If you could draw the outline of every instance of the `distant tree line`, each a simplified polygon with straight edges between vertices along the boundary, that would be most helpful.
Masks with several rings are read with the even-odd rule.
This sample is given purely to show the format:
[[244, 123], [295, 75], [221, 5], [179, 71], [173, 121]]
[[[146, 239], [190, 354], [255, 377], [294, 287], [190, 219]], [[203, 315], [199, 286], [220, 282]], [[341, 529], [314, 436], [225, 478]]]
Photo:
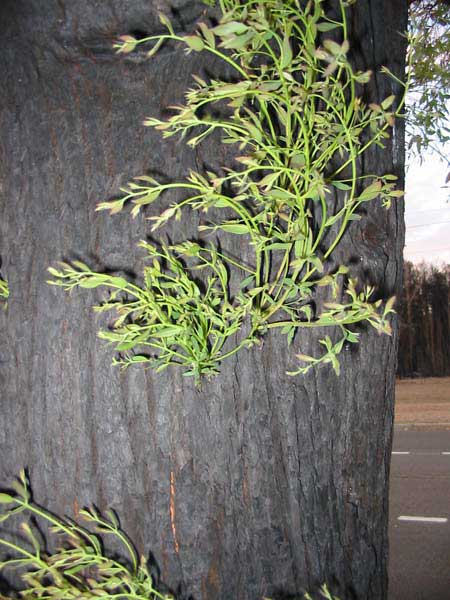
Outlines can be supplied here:
[[440, 268], [423, 264], [416, 265], [410, 262], [405, 262], [403, 291], [397, 307], [400, 320], [400, 337], [398, 361], [398, 373], [399, 377], [430, 376], [450, 376], [450, 264]]

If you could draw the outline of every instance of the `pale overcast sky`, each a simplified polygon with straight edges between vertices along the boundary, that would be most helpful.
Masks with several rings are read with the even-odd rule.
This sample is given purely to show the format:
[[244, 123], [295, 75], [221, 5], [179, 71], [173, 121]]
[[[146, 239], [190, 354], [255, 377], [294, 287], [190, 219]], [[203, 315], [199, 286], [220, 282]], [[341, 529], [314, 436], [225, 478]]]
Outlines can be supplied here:
[[406, 244], [404, 252], [405, 259], [417, 262], [425, 261], [439, 265], [443, 263], [450, 264], [450, 188], [443, 188], [449, 168], [435, 156], [426, 156], [422, 163], [415, 161], [409, 166], [406, 175], [405, 213], [406, 227]]

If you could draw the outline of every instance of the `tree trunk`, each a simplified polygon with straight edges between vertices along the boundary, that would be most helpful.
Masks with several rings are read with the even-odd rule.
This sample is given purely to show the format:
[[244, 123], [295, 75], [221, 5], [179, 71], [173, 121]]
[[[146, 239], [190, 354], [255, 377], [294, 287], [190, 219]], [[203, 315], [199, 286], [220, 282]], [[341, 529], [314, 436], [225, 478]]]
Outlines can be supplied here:
[[[124, 2], [120, 0], [2, 0], [0, 7], [2, 29], [0, 58], [4, 77], [1, 118], [1, 272], [9, 278], [11, 293], [7, 311], [1, 311], [0, 362], [3, 427], [0, 431], [1, 481], [6, 484], [22, 466], [28, 467], [36, 500], [56, 512], [74, 516], [81, 505], [113, 506], [141, 552], [152, 552], [165, 584], [198, 600], [255, 600], [263, 596], [286, 597], [326, 582], [344, 598], [386, 599], [388, 481], [391, 445], [397, 328], [391, 338], [364, 330], [360, 346], [344, 349], [340, 378], [327, 368], [291, 379], [284, 372], [296, 365], [295, 348], [286, 350], [284, 338], [268, 335], [262, 348], [243, 352], [224, 365], [220, 376], [204, 383], [201, 389], [172, 369], [158, 375], [137, 368], [122, 372], [110, 366], [111, 352], [96, 336], [100, 320], [90, 311], [94, 295], [78, 292], [70, 296], [46, 284], [46, 268], [56, 260], [79, 257], [90, 264], [116, 269], [135, 268], [140, 258], [134, 244], [146, 235], [146, 221], [95, 212], [95, 204], [116, 194], [120, 185], [149, 169], [181, 177], [203, 157], [140, 126], [143, 118], [181, 100], [193, 74], [210, 65], [202, 55], [185, 56], [181, 50], [165, 51], [150, 60], [113, 54], [110, 40], [119, 33], [161, 31], [157, 12], [170, 13], [166, 0]], [[361, 68], [376, 71], [371, 102], [400, 91], [378, 70], [385, 64], [401, 77], [406, 41], [397, 33], [406, 29], [406, 0], [360, 0], [350, 11], [354, 58]], [[387, 210], [372, 205], [361, 224], [355, 223], [341, 245], [342, 256], [353, 263], [355, 275], [377, 286], [384, 298], [396, 293], [400, 281], [403, 240], [402, 203]], [[366, 173], [403, 173], [403, 136], [400, 122], [385, 151], [374, 149], [365, 156], [363, 168]], [[190, 30], [204, 7], [176, 0], [173, 12], [178, 30]], [[314, 351], [318, 336], [304, 333], [296, 346], [305, 352]]]

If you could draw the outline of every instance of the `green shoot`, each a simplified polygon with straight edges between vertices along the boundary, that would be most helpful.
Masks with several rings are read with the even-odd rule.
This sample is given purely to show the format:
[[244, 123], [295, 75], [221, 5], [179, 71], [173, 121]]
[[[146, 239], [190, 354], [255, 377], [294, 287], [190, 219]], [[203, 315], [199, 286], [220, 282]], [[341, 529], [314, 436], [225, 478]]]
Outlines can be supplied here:
[[[121, 278], [93, 272], [81, 262], [50, 269], [54, 283], [70, 290], [76, 287], [111, 289], [109, 298], [95, 310], [115, 310], [118, 317], [109, 331], [100, 332], [101, 337], [113, 343], [120, 354], [116, 364], [147, 363], [158, 370], [177, 364], [196, 379], [219, 372], [220, 363], [245, 347], [253, 346], [268, 330], [279, 327], [290, 343], [301, 328], [324, 327], [341, 332], [337, 343], [327, 335], [321, 342], [327, 352], [318, 358], [298, 355], [307, 364], [290, 374], [305, 373], [315, 364], [330, 363], [339, 373], [338, 355], [345, 343], [357, 342], [356, 327], [364, 322], [389, 335], [388, 315], [393, 312], [391, 299], [387, 304], [369, 299], [373, 292], [348, 278], [346, 266], [331, 267], [335, 251], [352, 222], [360, 219], [365, 204], [379, 200], [385, 208], [404, 193], [397, 189], [394, 174], [361, 174], [361, 157], [374, 145], [382, 148], [403, 108], [403, 100], [392, 95], [367, 105], [362, 99], [364, 87], [370, 80], [371, 72], [355, 71], [348, 58], [349, 50], [346, 15], [348, 2], [340, 1], [341, 13], [338, 21], [327, 16], [321, 0], [300, 4], [294, 0], [241, 1], [220, 0], [221, 20], [213, 27], [202, 21], [192, 35], [177, 36], [166, 17], [161, 17], [168, 33], [139, 40], [124, 35], [115, 46], [120, 53], [128, 53], [139, 45], [148, 44], [150, 57], [165, 43], [182, 44], [187, 52], [210, 52], [232, 66], [236, 78], [232, 82], [194, 76], [194, 84], [169, 119], [147, 118], [144, 124], [161, 132], [163, 137], [180, 136], [193, 148], [214, 132], [221, 131], [223, 142], [236, 148], [235, 162], [218, 173], [191, 172], [183, 182], [162, 183], [149, 176], [138, 176], [124, 188], [122, 197], [97, 205], [113, 214], [129, 207], [134, 218], [146, 207], [180, 190], [183, 197], [152, 218], [152, 233], [188, 211], [213, 212], [224, 216], [199, 225], [197, 239], [172, 246], [143, 244], [150, 258], [139, 287]], [[204, 240], [220, 240], [225, 236], [239, 236], [253, 256], [247, 265]], [[331, 304], [318, 301], [318, 288], [329, 288]], [[229, 282], [239, 280], [237, 294]]]
[[[19, 536], [0, 534], [0, 547], [3, 558], [0, 563], [0, 571], [18, 570], [25, 587], [20, 593], [21, 598], [41, 598], [59, 600], [63, 598], [127, 598], [135, 600], [170, 600], [173, 596], [162, 593], [156, 589], [145, 558], [137, 556], [133, 545], [121, 529], [117, 517], [113, 511], [108, 511], [104, 517], [95, 509], [83, 509], [78, 512], [86, 525], [81, 525], [71, 519], [58, 517], [33, 502], [27, 478], [23, 470], [18, 479], [12, 483], [12, 493], [0, 493], [0, 523], [4, 524], [17, 515], [23, 515]], [[125, 552], [126, 558], [117, 558], [115, 553], [111, 556], [105, 551], [102, 537], [114, 539]], [[43, 540], [42, 531], [49, 531], [49, 540]], [[47, 552], [48, 547], [56, 549], [51, 554]]]

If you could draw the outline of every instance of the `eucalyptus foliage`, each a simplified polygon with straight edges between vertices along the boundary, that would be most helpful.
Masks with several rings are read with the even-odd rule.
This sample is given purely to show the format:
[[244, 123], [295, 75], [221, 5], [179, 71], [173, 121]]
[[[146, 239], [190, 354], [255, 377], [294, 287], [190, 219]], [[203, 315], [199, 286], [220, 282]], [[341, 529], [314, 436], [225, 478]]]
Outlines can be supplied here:
[[[2, 525], [0, 537], [0, 547], [3, 558], [0, 562], [0, 571], [19, 570], [25, 588], [19, 593], [21, 598], [42, 598], [48, 600], [105, 598], [103, 599], [168, 600], [173, 596], [161, 593], [156, 589], [144, 556], [139, 558], [130, 540], [122, 531], [117, 517], [113, 511], [108, 511], [105, 517], [94, 508], [79, 510], [80, 517], [86, 522], [83, 526], [71, 519], [58, 517], [33, 502], [26, 474], [22, 471], [19, 477], [12, 485], [13, 490], [9, 493], [0, 493], [0, 521]], [[105, 551], [103, 538], [112, 539], [127, 555], [128, 559], [121, 559]], [[17, 515], [26, 518], [21, 522], [19, 537], [16, 530]], [[12, 521], [11, 535], [6, 534], [6, 526]], [[49, 539], [45, 540], [42, 534], [44, 530], [49, 530]]]
[[413, 155], [420, 156], [426, 149], [436, 153], [450, 166], [448, 155], [450, 136], [450, 4], [442, 0], [414, 0], [409, 6], [409, 30], [414, 42], [411, 47], [412, 54], [410, 92], [408, 96], [408, 118], [406, 122], [409, 147]]
[[[95, 508], [83, 509], [78, 512], [83, 524], [68, 518], [61, 518], [41, 507], [33, 501], [29, 483], [25, 473], [21, 471], [19, 477], [13, 482], [11, 491], [0, 493], [0, 573], [10, 575], [14, 572], [19, 573], [24, 587], [16, 596], [25, 599], [66, 600], [92, 600], [100, 598], [104, 600], [173, 600], [172, 594], [161, 592], [162, 585], [156, 585], [144, 556], [139, 557], [130, 538], [122, 531], [117, 515], [109, 509], [104, 516]], [[320, 591], [320, 595], [327, 600], [339, 600], [331, 595], [325, 584]], [[113, 553], [107, 550], [107, 540], [115, 548]], [[12, 596], [5, 597], [0, 592], [0, 600], [6, 600]], [[305, 600], [312, 600], [310, 594], [305, 594]], [[48, 531], [48, 536], [44, 538], [43, 531]], [[18, 518], [21, 522], [18, 529]]]
[[0, 302], [5, 300], [6, 302], [9, 297], [9, 289], [8, 282], [0, 277]]
[[[339, 372], [338, 355], [345, 343], [358, 341], [357, 324], [368, 323], [380, 332], [389, 334], [393, 302], [372, 301], [374, 289], [361, 286], [349, 276], [347, 265], [335, 266], [335, 251], [352, 221], [361, 219], [361, 209], [376, 199], [389, 208], [392, 199], [402, 196], [394, 175], [361, 174], [361, 157], [374, 145], [382, 148], [404, 103], [393, 95], [368, 105], [361, 96], [373, 73], [356, 71], [350, 63], [346, 13], [349, 3], [341, 0], [339, 17], [326, 15], [322, 0], [305, 3], [294, 0], [241, 1], [220, 0], [221, 17], [215, 27], [203, 20], [192, 35], [178, 35], [166, 17], [160, 16], [167, 33], [138, 40], [124, 35], [115, 43], [117, 51], [125, 54], [146, 43], [151, 57], [163, 44], [176, 42], [188, 52], [206, 52], [222, 59], [234, 76], [230, 80], [193, 75], [194, 83], [168, 120], [150, 117], [143, 123], [161, 132], [163, 137], [180, 136], [192, 149], [216, 131], [235, 149], [235, 162], [218, 172], [190, 172], [185, 181], [164, 183], [144, 174], [126, 185], [120, 198], [98, 204], [98, 209], [115, 214], [129, 207], [135, 218], [143, 208], [180, 191], [183, 199], [174, 201], [151, 220], [153, 233], [190, 210], [215, 216], [198, 227], [198, 238], [175, 244], [140, 242], [148, 258], [140, 286], [121, 277], [95, 272], [79, 261], [50, 268], [51, 283], [68, 289], [105, 287], [111, 291], [106, 302], [96, 307], [97, 311], [115, 311], [118, 317], [110, 329], [99, 334], [119, 351], [118, 364], [148, 363], [159, 371], [173, 364], [182, 366], [185, 375], [199, 376], [217, 374], [221, 362], [240, 350], [257, 344], [270, 329], [280, 329], [290, 344], [299, 329], [328, 328], [334, 332], [320, 340], [324, 350], [317, 357], [298, 355], [303, 364], [290, 374], [306, 373], [314, 364], [329, 363]], [[238, 260], [223, 242], [227, 236], [245, 238], [250, 261]], [[329, 303], [319, 301], [318, 288], [328, 288]], [[384, 73], [400, 82], [384, 67]]]

